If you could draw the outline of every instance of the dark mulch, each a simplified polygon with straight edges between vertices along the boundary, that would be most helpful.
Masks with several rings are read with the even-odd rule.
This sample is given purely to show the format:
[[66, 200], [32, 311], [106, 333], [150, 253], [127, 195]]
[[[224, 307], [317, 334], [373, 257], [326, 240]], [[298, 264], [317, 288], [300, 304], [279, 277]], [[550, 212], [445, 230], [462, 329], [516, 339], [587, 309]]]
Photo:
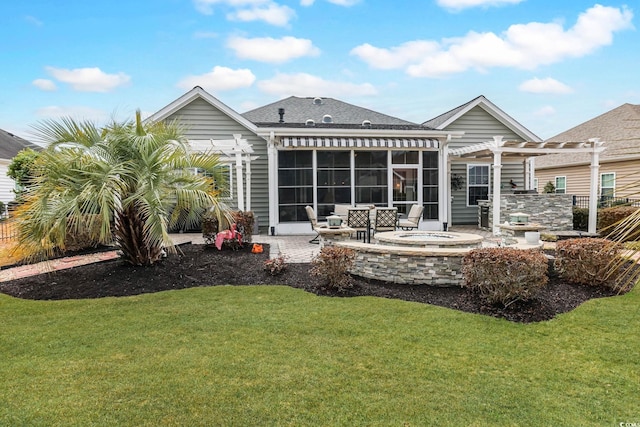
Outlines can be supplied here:
[[272, 276], [263, 270], [264, 261], [268, 258], [268, 245], [263, 254], [251, 254], [249, 245], [237, 251], [225, 250], [220, 251], [200, 245], [180, 245], [180, 255], [172, 255], [150, 267], [134, 267], [118, 259], [7, 282], [0, 283], [0, 292], [24, 299], [49, 300], [96, 298], [112, 296], [124, 296], [201, 286], [232, 285], [287, 285], [320, 295], [341, 297], [374, 296], [431, 304], [467, 312], [484, 314], [517, 322], [533, 322], [551, 319], [558, 314], [570, 311], [589, 299], [616, 295], [612, 291], [563, 283], [556, 277], [551, 277], [548, 285], [534, 300], [514, 303], [506, 307], [483, 304], [477, 296], [467, 289], [457, 287], [439, 288], [422, 285], [401, 285], [354, 277], [352, 289], [339, 293], [323, 289], [319, 277], [309, 275], [310, 264], [288, 264], [282, 275]]

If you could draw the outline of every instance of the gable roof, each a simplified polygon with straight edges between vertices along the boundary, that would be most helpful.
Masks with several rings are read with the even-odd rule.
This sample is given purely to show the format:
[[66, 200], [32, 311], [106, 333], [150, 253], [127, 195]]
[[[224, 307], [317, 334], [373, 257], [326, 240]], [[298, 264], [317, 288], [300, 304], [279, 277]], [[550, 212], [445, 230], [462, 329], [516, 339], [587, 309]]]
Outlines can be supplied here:
[[[367, 127], [374, 129], [425, 129], [425, 126], [341, 101], [333, 98], [305, 97], [290, 96], [289, 97], [244, 113], [241, 115], [260, 127], [305, 127], [308, 120], [313, 120], [315, 127], [336, 128], [358, 128], [363, 127], [363, 122], [368, 121]], [[279, 113], [284, 109], [281, 123]], [[327, 123], [326, 116], [330, 116], [331, 121]]]
[[443, 130], [457, 120], [476, 107], [480, 107], [497, 120], [506, 126], [526, 141], [532, 141], [541, 142], [542, 139], [529, 130], [490, 101], [485, 96], [481, 95], [470, 101], [429, 120], [425, 121], [423, 125], [436, 129]]
[[[586, 141], [590, 139], [597, 138], [601, 140], [606, 149], [600, 156], [600, 162], [620, 160], [628, 160], [632, 157], [638, 158], [640, 154], [640, 105], [626, 103], [618, 107], [546, 140], [559, 143], [568, 142]], [[552, 155], [542, 156], [536, 159], [535, 165], [536, 169], [591, 163], [589, 154], [570, 156]]]
[[195, 87], [183, 95], [149, 117], [144, 121], [160, 121], [165, 119], [175, 113], [188, 104], [199, 98], [203, 100], [224, 113], [226, 115], [251, 131], [255, 133], [256, 131], [256, 126], [237, 112], [200, 87], [201, 86], [195, 86]]
[[30, 148], [37, 151], [43, 148], [29, 141], [24, 139], [4, 130], [0, 129], [0, 159], [12, 159], [20, 151], [26, 148]]

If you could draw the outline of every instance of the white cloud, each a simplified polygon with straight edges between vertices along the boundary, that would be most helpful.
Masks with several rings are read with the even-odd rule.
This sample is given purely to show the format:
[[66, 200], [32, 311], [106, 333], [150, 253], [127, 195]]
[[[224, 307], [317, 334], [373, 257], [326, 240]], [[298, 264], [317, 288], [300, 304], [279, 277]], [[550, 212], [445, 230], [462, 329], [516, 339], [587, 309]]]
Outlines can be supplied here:
[[130, 81], [130, 77], [122, 72], [115, 74], [108, 74], [96, 67], [90, 68], [64, 69], [52, 67], [49, 66], [44, 69], [58, 81], [69, 84], [74, 90], [88, 92], [108, 92], [120, 86], [127, 85]]
[[235, 51], [236, 55], [243, 59], [250, 59], [263, 62], [274, 63], [282, 63], [295, 58], [320, 55], [320, 50], [314, 46], [311, 40], [297, 38], [288, 36], [280, 39], [268, 38], [252, 38], [232, 37], [227, 41], [227, 46]]
[[573, 89], [567, 85], [559, 81], [552, 78], [539, 79], [537, 77], [526, 81], [519, 85], [518, 89], [524, 92], [546, 94], [568, 94], [573, 92]]
[[226, 67], [216, 66], [211, 72], [200, 75], [187, 76], [177, 83], [177, 87], [185, 90], [189, 90], [196, 86], [200, 86], [207, 91], [215, 92], [242, 88], [251, 86], [254, 82], [256, 78], [254, 74], [248, 69], [240, 69], [234, 70]]
[[53, 91], [57, 90], [57, 86], [56, 85], [52, 80], [46, 79], [37, 79], [32, 82], [33, 85], [41, 90], [46, 91]]
[[419, 40], [406, 42], [398, 46], [387, 49], [375, 47], [367, 43], [356, 47], [351, 50], [350, 54], [358, 57], [368, 63], [374, 68], [385, 69], [401, 68], [411, 63], [419, 61], [423, 58], [438, 52], [439, 46], [437, 42], [429, 41], [421, 41]]
[[300, 5], [306, 7], [310, 6], [314, 4], [315, 0], [301, 0], [300, 3]]
[[[351, 53], [375, 68], [404, 68], [407, 74], [416, 77], [439, 77], [472, 69], [483, 71], [495, 67], [505, 67], [525, 69], [534, 69], [539, 66], [556, 63], [568, 58], [586, 56], [602, 46], [611, 44], [615, 32], [633, 28], [632, 22], [633, 14], [628, 8], [615, 8], [597, 5], [580, 14], [574, 26], [566, 30], [558, 23], [540, 23], [536, 22], [512, 25], [503, 34], [470, 32], [463, 37], [444, 39], [440, 42], [432, 41], [414, 41], [390, 48], [380, 48], [365, 44], [352, 49]], [[421, 50], [420, 55], [411, 49], [411, 44]]]
[[437, 0], [437, 4], [442, 7], [450, 10], [457, 11], [468, 8], [478, 7], [501, 6], [511, 4], [518, 4], [524, 0]]
[[368, 83], [357, 84], [351, 83], [326, 80], [319, 77], [304, 73], [288, 74], [278, 73], [274, 78], [258, 82], [258, 88], [262, 91], [271, 95], [286, 96], [292, 95], [297, 96], [315, 96], [319, 94], [332, 97], [361, 96], [376, 95], [377, 91], [374, 86]]
[[230, 20], [247, 22], [258, 21], [262, 21], [274, 26], [286, 26], [296, 15], [294, 10], [288, 6], [279, 4], [271, 0], [194, 0], [195, 7], [200, 12], [207, 15], [213, 14], [215, 5], [227, 10], [231, 9], [231, 12], [227, 13], [226, 17]]
[[286, 26], [293, 17], [295, 17], [295, 11], [287, 6], [272, 3], [262, 7], [256, 7], [248, 9], [241, 9], [227, 15], [228, 19], [236, 21], [250, 22], [255, 21], [263, 21], [271, 25], [278, 26]]
[[554, 107], [550, 106], [547, 105], [540, 108], [533, 113], [535, 116], [544, 117], [552, 116], [556, 114], [556, 110]]
[[35, 17], [30, 15], [26, 15], [28, 16], [25, 16], [25, 20], [29, 23], [35, 26], [40, 27], [44, 25], [42, 21]]

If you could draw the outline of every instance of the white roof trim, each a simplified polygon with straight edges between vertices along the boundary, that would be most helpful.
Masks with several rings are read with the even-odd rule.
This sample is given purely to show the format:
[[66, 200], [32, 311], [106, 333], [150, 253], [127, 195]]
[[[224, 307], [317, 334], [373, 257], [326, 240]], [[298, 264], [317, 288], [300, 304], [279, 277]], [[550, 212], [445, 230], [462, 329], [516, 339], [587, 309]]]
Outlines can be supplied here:
[[200, 87], [196, 86], [191, 90], [169, 104], [146, 119], [144, 121], [160, 121], [165, 119], [178, 111], [196, 99], [200, 98], [221, 111], [229, 117], [237, 122], [252, 132], [257, 134], [257, 127], [251, 122], [234, 110], [210, 94]]
[[526, 140], [540, 142], [543, 140], [523, 126], [486, 98], [484, 96], [480, 96], [438, 126], [438, 129], [444, 129], [478, 105], [499, 121]]

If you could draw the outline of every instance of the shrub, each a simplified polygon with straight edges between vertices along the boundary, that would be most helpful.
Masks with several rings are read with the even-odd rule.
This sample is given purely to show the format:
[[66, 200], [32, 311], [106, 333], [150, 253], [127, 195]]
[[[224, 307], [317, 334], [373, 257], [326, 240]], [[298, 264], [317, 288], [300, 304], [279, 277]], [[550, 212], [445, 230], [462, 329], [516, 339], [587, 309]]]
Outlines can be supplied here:
[[236, 211], [229, 212], [227, 216], [216, 211], [211, 211], [204, 214], [202, 218], [202, 227], [203, 237], [207, 246], [213, 246], [215, 243], [215, 239], [218, 232], [225, 230], [230, 229], [230, 223], [235, 223], [237, 231], [242, 235], [242, 244], [237, 239], [228, 239], [224, 241], [223, 246], [225, 248], [236, 250], [241, 248], [243, 243], [252, 243], [252, 233], [255, 221], [253, 212], [249, 211], [248, 212]]
[[281, 274], [287, 267], [286, 260], [287, 256], [280, 255], [280, 256], [266, 260], [264, 263], [263, 269], [268, 273], [273, 276]]
[[593, 286], [616, 287], [616, 280], [612, 280], [609, 273], [609, 267], [618, 261], [621, 245], [605, 239], [581, 238], [563, 240], [556, 244], [556, 251], [555, 268], [560, 277], [571, 283]]
[[463, 272], [465, 280], [464, 286], [473, 290], [479, 294], [482, 299], [493, 304], [500, 303], [506, 306], [518, 300], [527, 300], [533, 298], [548, 282], [547, 272], [548, 268], [548, 262], [546, 257], [541, 251], [533, 250], [520, 250], [513, 248], [484, 248], [470, 251], [463, 259]]
[[589, 208], [583, 208], [577, 207], [573, 206], [573, 230], [580, 230], [584, 231], [588, 230]]
[[333, 290], [342, 291], [351, 287], [352, 283], [351, 277], [348, 272], [354, 261], [356, 252], [351, 249], [334, 246], [325, 246], [316, 257], [312, 260], [312, 264], [311, 275], [320, 276], [323, 280], [323, 286]]
[[[604, 236], [617, 237], [616, 228], [617, 224], [639, 211], [637, 207], [619, 206], [599, 210], [598, 217], [598, 231]], [[626, 234], [622, 240], [623, 241], [638, 240], [640, 237], [640, 223], [637, 223], [628, 229]]]

